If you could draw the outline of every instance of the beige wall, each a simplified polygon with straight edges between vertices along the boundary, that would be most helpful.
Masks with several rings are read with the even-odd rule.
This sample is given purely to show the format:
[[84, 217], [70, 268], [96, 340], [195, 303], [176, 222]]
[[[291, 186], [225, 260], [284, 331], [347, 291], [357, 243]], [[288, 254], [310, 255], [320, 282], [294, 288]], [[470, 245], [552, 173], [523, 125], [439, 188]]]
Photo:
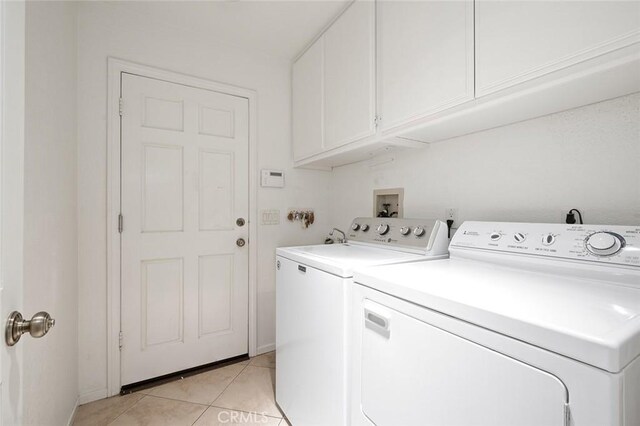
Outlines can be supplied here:
[[260, 189], [257, 195], [258, 209], [280, 209], [282, 218], [289, 207], [316, 208], [317, 223], [307, 230], [284, 221], [278, 226], [258, 226], [258, 350], [272, 350], [275, 342], [275, 250], [276, 246], [321, 242], [328, 229], [329, 187], [329, 174], [325, 172], [292, 169], [290, 147], [290, 69], [289, 62], [224, 46], [186, 30], [152, 22], [143, 16], [122, 13], [122, 9], [106, 3], [83, 2], [79, 7], [78, 32], [78, 145], [79, 209], [79, 316], [81, 323], [79, 342], [80, 347], [79, 372], [81, 401], [103, 397], [106, 393], [106, 320], [106, 125], [107, 57], [113, 57], [256, 90], [258, 94], [258, 168], [273, 168], [286, 170], [286, 189]]
[[26, 2], [26, 90], [24, 188], [24, 315], [28, 317], [41, 310], [48, 311], [56, 320], [56, 326], [42, 340], [25, 336], [20, 342], [24, 351], [24, 425], [62, 425], [68, 422], [78, 397], [78, 315], [77, 245], [76, 70], [76, 5], [72, 2]]

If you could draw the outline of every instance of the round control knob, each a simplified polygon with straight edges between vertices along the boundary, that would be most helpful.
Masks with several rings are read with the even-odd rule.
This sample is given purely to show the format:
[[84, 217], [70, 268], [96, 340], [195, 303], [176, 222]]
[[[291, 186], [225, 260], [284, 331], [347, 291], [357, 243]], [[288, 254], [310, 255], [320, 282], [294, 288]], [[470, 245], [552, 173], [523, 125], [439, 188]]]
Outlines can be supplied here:
[[385, 235], [389, 230], [389, 225], [387, 224], [380, 224], [377, 228], [377, 233], [380, 235]]
[[546, 234], [542, 239], [542, 243], [544, 246], [548, 246], [552, 245], [555, 241], [556, 238], [555, 235], [551, 234]]
[[400, 233], [404, 236], [409, 235], [411, 231], [411, 228], [407, 226], [403, 226], [400, 230]]
[[367, 224], [363, 224], [361, 227], [361, 231], [363, 232], [367, 232], [369, 229], [369, 225]]
[[490, 235], [490, 240], [493, 241], [499, 241], [502, 236], [503, 235], [498, 232], [495, 232]]
[[521, 243], [525, 241], [526, 239], [526, 235], [522, 233], [515, 233], [513, 236], [514, 240], [519, 243]]
[[620, 235], [608, 232], [597, 232], [588, 236], [585, 241], [587, 250], [593, 254], [600, 256], [610, 256], [615, 254], [623, 248], [625, 243], [624, 239]]
[[351, 227], [353, 231], [357, 231], [361, 228], [360, 224], [359, 224], [355, 222], [354, 222]]
[[426, 231], [425, 230], [422, 226], [417, 226], [414, 230], [413, 232], [416, 237], [420, 237], [424, 236]]

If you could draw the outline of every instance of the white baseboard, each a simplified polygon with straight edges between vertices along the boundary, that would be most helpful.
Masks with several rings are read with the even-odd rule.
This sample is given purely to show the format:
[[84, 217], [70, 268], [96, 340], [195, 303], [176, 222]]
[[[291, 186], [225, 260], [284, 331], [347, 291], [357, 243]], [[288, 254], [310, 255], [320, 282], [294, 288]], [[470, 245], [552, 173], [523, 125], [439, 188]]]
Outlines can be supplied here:
[[67, 425], [68, 426], [72, 426], [76, 416], [77, 410], [80, 404], [79, 403], [79, 397], [76, 401], [74, 408], [68, 420]]
[[108, 395], [107, 388], [91, 391], [80, 395], [78, 399], [78, 405], [82, 405], [91, 402], [102, 399], [107, 398]]
[[276, 347], [275, 343], [271, 343], [271, 344], [264, 345], [257, 347], [256, 351], [256, 355], [258, 355], [273, 351], [277, 348]]

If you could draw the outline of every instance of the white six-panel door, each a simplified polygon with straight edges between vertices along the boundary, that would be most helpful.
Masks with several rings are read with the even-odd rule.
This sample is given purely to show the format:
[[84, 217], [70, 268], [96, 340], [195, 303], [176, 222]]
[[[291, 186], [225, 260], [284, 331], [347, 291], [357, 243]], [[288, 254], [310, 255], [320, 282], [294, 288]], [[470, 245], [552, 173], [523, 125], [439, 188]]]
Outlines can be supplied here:
[[121, 243], [122, 365], [121, 384], [125, 385], [243, 354], [248, 353], [248, 247], [238, 247], [237, 238], [248, 239], [248, 223], [241, 227], [235, 222], [239, 218], [248, 219], [248, 99], [144, 77], [122, 73], [122, 199], [123, 229]]

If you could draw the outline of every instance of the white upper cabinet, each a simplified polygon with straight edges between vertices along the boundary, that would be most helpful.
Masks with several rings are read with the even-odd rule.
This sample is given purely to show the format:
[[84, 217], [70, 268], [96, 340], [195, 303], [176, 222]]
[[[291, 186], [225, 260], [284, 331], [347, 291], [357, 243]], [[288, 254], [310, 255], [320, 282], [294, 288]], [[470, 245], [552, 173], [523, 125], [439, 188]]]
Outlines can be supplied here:
[[375, 133], [375, 6], [374, 2], [364, 0], [353, 3], [324, 34], [324, 149], [332, 149], [371, 135]]
[[640, 0], [552, 0], [432, 0], [416, 1], [394, 0], [355, 0], [293, 65], [293, 147], [296, 166], [331, 167], [371, 158], [394, 149], [405, 149], [565, 110], [640, 91]]
[[603, 54], [638, 42], [640, 33], [640, 2], [634, 1], [512, 1], [476, 0], [476, 96], [483, 96], [576, 64]]
[[322, 36], [293, 64], [292, 75], [292, 121], [293, 155], [295, 162], [323, 152], [323, 147], [323, 61], [324, 52]]
[[474, 98], [473, 0], [459, 1], [380, 1], [377, 5], [378, 68], [380, 110], [382, 131], [393, 128], [470, 100]]

